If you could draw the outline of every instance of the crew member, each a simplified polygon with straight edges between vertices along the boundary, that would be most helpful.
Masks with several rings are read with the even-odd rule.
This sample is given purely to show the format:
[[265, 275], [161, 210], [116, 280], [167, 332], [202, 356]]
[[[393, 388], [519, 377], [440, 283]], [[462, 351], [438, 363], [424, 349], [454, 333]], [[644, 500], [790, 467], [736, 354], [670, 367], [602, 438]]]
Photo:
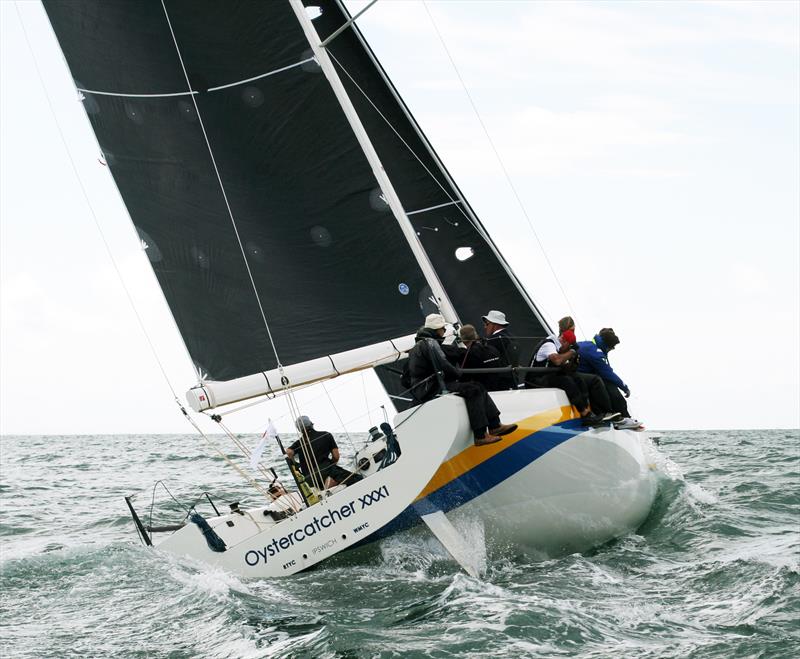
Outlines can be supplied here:
[[[497, 350], [500, 356], [500, 366], [510, 366], [515, 367], [519, 366], [519, 349], [516, 342], [508, 330], [509, 323], [504, 313], [497, 310], [492, 310], [482, 317], [484, 325], [484, 334], [487, 345]], [[498, 376], [497, 383], [499, 389], [509, 389], [517, 387], [517, 381], [513, 373]]]
[[[501, 356], [495, 348], [481, 342], [474, 326], [468, 324], [461, 327], [459, 331], [459, 337], [464, 347], [459, 354], [460, 360], [458, 364], [461, 368], [470, 369], [485, 369], [501, 367]], [[489, 391], [504, 389], [500, 381], [500, 375], [495, 373], [462, 374], [460, 381], [465, 382], [472, 381], [480, 383]]]
[[573, 377], [577, 351], [573, 346], [575, 342], [575, 336], [573, 330], [566, 330], [559, 335], [551, 334], [539, 347], [533, 359], [532, 366], [552, 369], [552, 372], [543, 375], [529, 374], [528, 382], [536, 386], [551, 387], [562, 389], [566, 394], [570, 402], [578, 411], [585, 425], [595, 425], [618, 418], [619, 414], [600, 415], [593, 412], [589, 402], [586, 384], [580, 379]]
[[[627, 406], [626, 400], [630, 395], [630, 389], [614, 371], [608, 360], [608, 354], [621, 342], [612, 328], [603, 328], [594, 337], [593, 341], [583, 341], [578, 343], [579, 365], [579, 372], [595, 374], [602, 378], [610, 399], [612, 409], [623, 416], [623, 420], [616, 424], [618, 428], [638, 429], [642, 426], [639, 421], [631, 418]], [[624, 392], [624, 398], [620, 391]]]
[[499, 416], [499, 412], [485, 388], [476, 382], [458, 382], [459, 370], [449, 363], [440, 345], [445, 333], [446, 321], [441, 314], [430, 314], [426, 319], [425, 325], [417, 332], [415, 345], [409, 352], [404, 379], [404, 386], [410, 387], [410, 392], [417, 403], [425, 403], [442, 393], [453, 392], [464, 398], [476, 446], [483, 446], [500, 441], [502, 435], [512, 432], [518, 427], [514, 424], [501, 424]]
[[[588, 393], [589, 401], [593, 411], [599, 415], [605, 417], [610, 413], [615, 411], [611, 401], [603, 379], [599, 376], [593, 373], [582, 372], [574, 369], [569, 374], [574, 378], [581, 380], [584, 384]], [[565, 316], [558, 321], [559, 335], [571, 330], [574, 334], [575, 328], [575, 322], [571, 316]], [[571, 347], [578, 353], [578, 346], [574, 343]], [[621, 413], [617, 413], [617, 418], [622, 419]], [[575, 360], [575, 366], [577, 366], [579, 358]]]
[[[341, 467], [337, 464], [340, 458], [339, 448], [331, 432], [315, 430], [312, 422], [308, 416], [299, 416], [296, 421], [296, 427], [301, 437], [286, 449], [286, 456], [291, 460], [297, 455], [301, 472], [314, 486], [328, 489], [338, 484], [350, 485], [361, 480], [361, 476], [353, 473]], [[307, 450], [310, 445], [312, 460], [308, 459]]]

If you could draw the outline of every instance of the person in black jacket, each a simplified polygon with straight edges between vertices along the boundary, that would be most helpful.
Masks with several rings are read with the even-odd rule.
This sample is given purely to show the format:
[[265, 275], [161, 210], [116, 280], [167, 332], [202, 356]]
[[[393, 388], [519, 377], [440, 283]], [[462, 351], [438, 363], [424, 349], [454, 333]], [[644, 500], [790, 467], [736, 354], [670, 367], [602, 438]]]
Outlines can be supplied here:
[[[312, 485], [326, 489], [341, 483], [348, 486], [362, 480], [362, 476], [351, 472], [338, 465], [340, 457], [338, 446], [332, 434], [326, 431], [315, 430], [313, 423], [308, 416], [299, 416], [296, 421], [296, 427], [301, 437], [286, 449], [286, 456], [293, 460], [297, 454], [301, 473], [310, 480]], [[310, 460], [307, 451], [309, 447], [312, 455]]]
[[446, 323], [441, 314], [430, 314], [426, 319], [425, 325], [417, 332], [415, 346], [409, 351], [403, 385], [410, 388], [410, 392], [416, 403], [423, 403], [431, 400], [441, 393], [452, 392], [464, 398], [476, 446], [482, 446], [500, 441], [500, 436], [512, 432], [518, 427], [514, 424], [501, 424], [499, 416], [499, 411], [484, 387], [476, 382], [458, 382], [459, 370], [448, 361], [440, 344], [444, 336]]
[[[461, 350], [459, 366], [465, 369], [481, 369], [494, 368], [502, 366], [502, 358], [496, 349], [481, 342], [474, 326], [468, 324], [460, 327], [459, 336], [465, 348]], [[503, 374], [485, 373], [473, 374], [462, 374], [461, 382], [473, 381], [481, 384], [489, 391], [505, 389], [501, 380]]]
[[[486, 345], [495, 349], [499, 353], [501, 361], [500, 366], [519, 366], [519, 349], [517, 343], [508, 331], [509, 324], [504, 313], [497, 310], [492, 310], [482, 317], [484, 325], [484, 334], [486, 338]], [[518, 383], [514, 375], [510, 373], [508, 375], [498, 376], [498, 389], [508, 389], [517, 388]]]

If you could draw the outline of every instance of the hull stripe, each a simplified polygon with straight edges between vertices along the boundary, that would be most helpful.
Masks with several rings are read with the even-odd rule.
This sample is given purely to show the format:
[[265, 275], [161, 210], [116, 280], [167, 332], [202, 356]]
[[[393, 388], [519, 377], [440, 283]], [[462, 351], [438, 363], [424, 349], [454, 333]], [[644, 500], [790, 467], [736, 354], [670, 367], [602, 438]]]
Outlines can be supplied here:
[[[415, 501], [391, 522], [364, 541], [371, 542], [418, 524], [421, 515], [440, 510], [446, 512], [462, 505], [479, 496], [526, 467], [543, 455], [562, 443], [586, 431], [579, 419], [569, 419], [530, 433], [529, 422], [543, 415], [536, 415], [520, 423], [521, 437], [518, 431], [514, 433], [512, 443], [479, 463], [469, 471], [462, 473], [426, 496]], [[454, 459], [466, 453], [468, 449]], [[442, 464], [449, 464], [452, 460]]]
[[454, 480], [463, 476], [480, 465], [494, 459], [519, 443], [527, 440], [535, 433], [569, 419], [573, 417], [572, 408], [568, 406], [554, 408], [527, 418], [517, 422], [519, 427], [515, 432], [503, 438], [501, 442], [484, 447], [469, 446], [457, 455], [443, 463], [417, 498], [421, 500], [445, 486]]

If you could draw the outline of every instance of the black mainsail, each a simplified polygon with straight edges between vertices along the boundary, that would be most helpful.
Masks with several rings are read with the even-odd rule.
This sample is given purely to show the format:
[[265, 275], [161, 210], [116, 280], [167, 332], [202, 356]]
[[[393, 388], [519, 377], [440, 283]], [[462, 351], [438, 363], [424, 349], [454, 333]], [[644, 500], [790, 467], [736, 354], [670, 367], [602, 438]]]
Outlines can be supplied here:
[[[397, 220], [327, 75], [321, 69], [292, 2], [189, 0], [85, 0], [81, 2], [43, 1], [107, 162], [200, 376], [209, 380], [227, 380], [343, 351], [413, 333], [430, 309], [431, 282]], [[542, 318], [504, 261], [391, 84], [354, 24], [326, 45], [336, 72], [460, 321], [476, 323], [490, 307], [505, 310], [519, 336], [546, 335]], [[320, 42], [350, 18], [338, 0], [307, 1]], [[473, 256], [463, 261], [455, 256], [458, 248], [469, 248]]]

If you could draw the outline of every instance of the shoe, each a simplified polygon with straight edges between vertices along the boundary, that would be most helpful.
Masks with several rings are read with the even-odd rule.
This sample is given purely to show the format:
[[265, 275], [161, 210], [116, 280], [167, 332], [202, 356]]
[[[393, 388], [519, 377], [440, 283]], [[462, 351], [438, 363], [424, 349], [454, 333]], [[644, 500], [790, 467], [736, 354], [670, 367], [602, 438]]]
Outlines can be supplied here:
[[474, 446], [484, 446], [495, 443], [501, 441], [501, 437], [489, 434], [479, 438], [477, 436], [474, 440]]
[[622, 417], [621, 413], [617, 412], [609, 412], [602, 415], [603, 422], [620, 421]]
[[622, 420], [617, 422], [614, 424], [616, 429], [624, 429], [635, 430], [639, 429], [642, 424], [636, 419], [628, 418], [623, 418]]
[[581, 418], [582, 426], [593, 426], [602, 425], [603, 421], [602, 417], [596, 414], [590, 412], [590, 413]]
[[500, 436], [508, 434], [516, 430], [518, 426], [517, 424], [502, 424], [495, 428], [489, 430], [489, 435], [495, 435]]

